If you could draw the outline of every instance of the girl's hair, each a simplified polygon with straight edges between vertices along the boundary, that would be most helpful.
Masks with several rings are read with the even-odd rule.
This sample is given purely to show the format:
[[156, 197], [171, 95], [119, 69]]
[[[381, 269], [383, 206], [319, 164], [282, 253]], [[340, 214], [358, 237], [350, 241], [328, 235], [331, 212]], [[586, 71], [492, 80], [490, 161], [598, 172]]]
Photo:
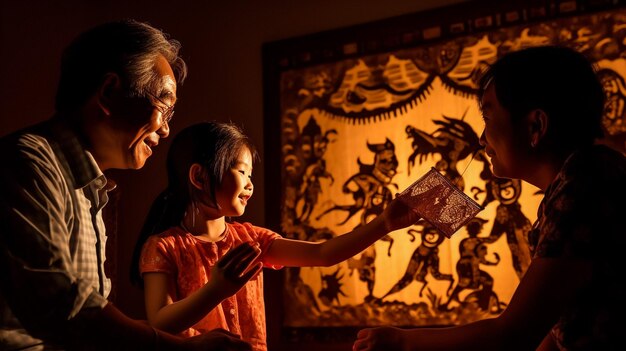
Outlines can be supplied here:
[[253, 162], [258, 160], [258, 155], [250, 139], [235, 124], [212, 121], [196, 124], [188, 127], [181, 131], [174, 139], [168, 153], [166, 164], [168, 179], [168, 186], [155, 200], [152, 205], [142, 229], [134, 250], [131, 268], [131, 282], [141, 285], [142, 281], [139, 271], [139, 261], [143, 245], [151, 235], [160, 233], [169, 228], [179, 225], [183, 218], [188, 205], [194, 201], [194, 192], [188, 176], [190, 167], [196, 163], [201, 165], [209, 182], [208, 192], [213, 204], [217, 205], [215, 191], [220, 185], [224, 175], [237, 161], [241, 151], [247, 148], [251, 153]]
[[534, 109], [540, 109], [547, 113], [550, 119], [550, 127], [548, 132], [551, 138], [561, 150], [570, 151], [580, 146], [591, 144], [594, 140], [603, 136], [602, 121], [604, 105], [604, 94], [600, 83], [595, 73], [595, 68], [584, 55], [572, 49], [558, 46], [541, 46], [508, 53], [489, 67], [480, 80], [478, 97], [480, 102], [487, 87], [494, 83], [496, 96], [501, 105], [509, 112], [513, 121], [518, 121]]

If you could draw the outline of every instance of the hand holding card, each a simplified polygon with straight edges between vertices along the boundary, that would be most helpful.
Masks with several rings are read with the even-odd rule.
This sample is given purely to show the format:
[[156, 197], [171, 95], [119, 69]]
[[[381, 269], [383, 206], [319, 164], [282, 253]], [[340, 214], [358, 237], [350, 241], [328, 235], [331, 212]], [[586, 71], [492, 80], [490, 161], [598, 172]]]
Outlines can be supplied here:
[[408, 187], [396, 197], [410, 207], [423, 218], [435, 227], [448, 238], [484, 208], [477, 203], [461, 191], [435, 169], [431, 167], [431, 170]]

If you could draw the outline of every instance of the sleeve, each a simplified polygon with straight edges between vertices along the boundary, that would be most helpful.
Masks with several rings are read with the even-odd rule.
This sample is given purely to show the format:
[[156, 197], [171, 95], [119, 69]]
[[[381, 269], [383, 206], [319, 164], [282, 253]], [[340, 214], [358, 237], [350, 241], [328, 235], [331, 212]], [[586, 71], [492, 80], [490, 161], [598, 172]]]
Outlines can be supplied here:
[[164, 240], [157, 236], [154, 235], [149, 237], [142, 249], [139, 264], [139, 268], [140, 274], [151, 272], [161, 272], [170, 274], [174, 274], [176, 270], [176, 266], [172, 260], [170, 254], [168, 253], [167, 246]]
[[249, 232], [254, 234], [254, 240], [259, 243], [262, 254], [261, 255], [260, 260], [265, 268], [280, 269], [284, 267], [281, 265], [276, 265], [268, 264], [264, 259], [264, 254], [269, 248], [273, 242], [277, 239], [282, 238], [282, 236], [275, 232], [266, 228], [251, 225], [250, 223], [244, 223], [244, 225]]
[[0, 174], [0, 255], [0, 276], [2, 293], [12, 312], [24, 327], [37, 337], [51, 337], [64, 327], [67, 321], [72, 318], [82, 309], [88, 307], [104, 307], [108, 301], [97, 292], [91, 282], [80, 278], [74, 267], [70, 250], [71, 234], [68, 224], [74, 221], [71, 194], [65, 179], [52, 150], [46, 142], [31, 136], [25, 136], [8, 144], [4, 139], [0, 158], [4, 166]]

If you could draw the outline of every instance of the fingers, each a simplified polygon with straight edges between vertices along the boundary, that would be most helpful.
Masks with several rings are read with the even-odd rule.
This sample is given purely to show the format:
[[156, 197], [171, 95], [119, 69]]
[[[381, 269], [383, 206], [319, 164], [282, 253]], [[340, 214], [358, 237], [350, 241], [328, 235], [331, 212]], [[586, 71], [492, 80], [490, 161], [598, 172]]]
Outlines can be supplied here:
[[393, 199], [385, 208], [382, 216], [385, 226], [386, 231], [389, 232], [404, 228], [417, 223], [421, 219], [420, 215], [403, 201], [399, 199]]
[[223, 334], [230, 337], [240, 339], [241, 337], [240, 335], [236, 334], [221, 328], [210, 330], [209, 333], [216, 333]]
[[222, 334], [230, 338], [229, 343], [230, 344], [226, 346], [225, 350], [239, 351], [251, 351], [252, 349], [251, 345], [245, 341], [241, 340], [241, 336], [230, 332], [220, 328], [221, 329], [215, 329], [210, 332]]
[[210, 349], [230, 351], [251, 351], [252, 349], [250, 344], [242, 340], [240, 336], [232, 333], [223, 329], [214, 329], [205, 334], [201, 335], [209, 342], [202, 343], [204, 344], [204, 349]]
[[397, 211], [403, 215], [400, 216], [406, 216], [405, 222], [406, 221], [407, 221], [406, 225], [411, 225], [416, 223], [422, 219], [422, 217], [410, 206], [406, 203], [400, 200], [398, 200], [396, 206], [396, 210], [394, 211]]
[[[237, 276], [241, 276], [244, 272], [246, 272], [250, 269], [253, 262], [260, 256], [261, 252], [260, 248], [257, 246], [255, 246], [253, 251], [241, 256], [239, 262], [233, 266], [233, 273], [237, 275]], [[259, 263], [261, 262], [256, 262]]]
[[237, 277], [239, 277], [250, 268], [251, 264], [258, 258], [261, 253], [259, 247], [253, 247], [252, 251], [248, 251], [239, 255], [224, 267], [227, 274]]
[[354, 342], [352, 350], [355, 351], [369, 351], [374, 349], [374, 345], [372, 345], [372, 328], [368, 329], [363, 329], [358, 332], [356, 341]]
[[[228, 260], [224, 260], [222, 267], [225, 275], [231, 278], [240, 278], [243, 273], [250, 269], [250, 265], [258, 258], [261, 253], [260, 249], [256, 243], [252, 245], [246, 243], [240, 245], [228, 252], [236, 251]], [[242, 249], [238, 249], [243, 246], [245, 247]]]
[[357, 339], [361, 339], [366, 337], [370, 334], [370, 330], [372, 329], [361, 329], [357, 334]]
[[258, 248], [258, 243], [253, 243], [245, 242], [233, 248], [232, 248], [219, 260], [217, 265], [222, 268], [226, 269], [235, 265], [241, 261], [245, 257], [256, 252]]
[[221, 257], [217, 263], [218, 267], [222, 268], [228, 263], [236, 256], [251, 249], [251, 243], [245, 242], [235, 247], [230, 249], [222, 258]]
[[354, 344], [352, 350], [355, 351], [367, 351], [371, 350], [369, 343], [365, 340], [356, 340]]
[[256, 275], [262, 270], [263, 266], [261, 262], [256, 263], [250, 267], [248, 271], [242, 275], [240, 279], [243, 281], [247, 281], [249, 280]]

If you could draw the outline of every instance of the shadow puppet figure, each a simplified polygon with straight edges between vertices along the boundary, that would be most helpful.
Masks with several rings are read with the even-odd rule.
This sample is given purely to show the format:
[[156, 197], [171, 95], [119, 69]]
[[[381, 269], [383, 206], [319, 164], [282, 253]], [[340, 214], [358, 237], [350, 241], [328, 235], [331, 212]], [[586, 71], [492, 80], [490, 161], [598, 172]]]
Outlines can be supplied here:
[[484, 237], [478, 237], [484, 226], [488, 221], [478, 217], [475, 217], [469, 221], [466, 227], [469, 237], [465, 238], [460, 242], [459, 247], [460, 258], [456, 265], [458, 278], [458, 282], [449, 299], [442, 307], [447, 310], [449, 304], [453, 301], [459, 302], [459, 294], [466, 289], [475, 290], [464, 299], [464, 302], [471, 302], [475, 301], [482, 310], [496, 314], [502, 311], [502, 308], [507, 305], [500, 302], [498, 297], [493, 290], [494, 279], [486, 272], [480, 269], [480, 264], [494, 266], [500, 262], [500, 256], [494, 252], [495, 261], [489, 261], [486, 257], [488, 250], [486, 244], [490, 241]]
[[484, 167], [480, 175], [482, 179], [486, 181], [484, 190], [472, 186], [475, 200], [478, 194], [485, 192], [486, 196], [481, 206], [486, 207], [490, 202], [498, 201], [494, 223], [489, 237], [485, 239], [485, 243], [492, 243], [498, 240], [502, 235], [506, 233], [507, 243], [510, 249], [513, 267], [519, 279], [521, 279], [529, 265], [531, 260], [530, 249], [528, 243], [528, 236], [532, 228], [530, 221], [523, 213], [520, 205], [518, 201], [521, 195], [521, 180], [515, 179], [497, 178], [492, 175], [484, 150], [480, 150], [476, 158], [484, 163]]
[[402, 290], [414, 280], [423, 283], [419, 293], [420, 298], [428, 282], [425, 277], [429, 272], [436, 280], [446, 280], [451, 281], [446, 295], [449, 295], [454, 281], [451, 274], [444, 274], [439, 271], [439, 252], [438, 247], [443, 241], [446, 238], [438, 232], [436, 228], [424, 222], [421, 233], [415, 229], [411, 229], [407, 232], [412, 235], [421, 234], [422, 241], [412, 255], [404, 275], [381, 299], [398, 292]]

